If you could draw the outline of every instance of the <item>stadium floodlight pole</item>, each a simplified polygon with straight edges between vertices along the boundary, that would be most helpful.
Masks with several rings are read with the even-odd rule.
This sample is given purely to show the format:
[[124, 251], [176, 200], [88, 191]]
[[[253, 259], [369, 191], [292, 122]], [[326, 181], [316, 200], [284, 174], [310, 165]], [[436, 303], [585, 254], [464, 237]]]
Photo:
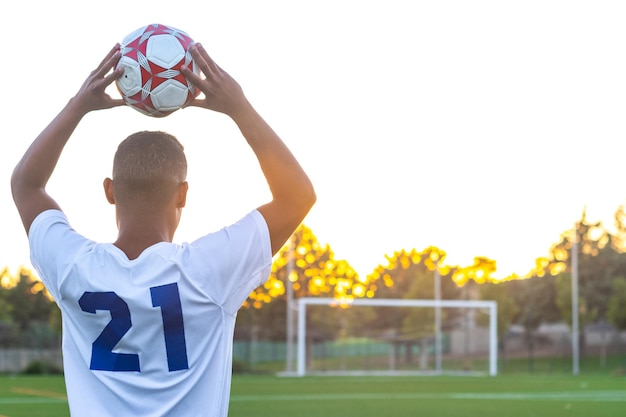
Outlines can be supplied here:
[[490, 323], [489, 327], [490, 337], [489, 341], [490, 347], [490, 352], [494, 352], [490, 356], [490, 375], [494, 377], [497, 373], [497, 363], [498, 341], [497, 323], [498, 317], [497, 304], [494, 300], [489, 306], [490, 316]]
[[295, 236], [291, 235], [289, 242], [289, 249], [285, 283], [286, 297], [287, 298], [286, 305], [286, 365], [285, 369], [286, 373], [293, 373], [294, 351], [294, 327], [293, 316], [294, 310], [293, 283], [290, 278], [293, 271], [294, 271], [295, 245]]
[[[437, 306], [435, 309], [435, 368], [437, 372], [442, 372], [442, 348], [441, 325], [441, 307]], [[434, 271], [434, 297], [437, 301], [441, 300], [441, 275], [439, 269], [439, 265], [437, 264]]]
[[579, 319], [578, 296], [578, 243], [577, 228], [575, 225], [573, 236], [571, 255], [571, 277], [572, 307], [572, 368], [573, 375], [579, 375]]
[[306, 372], [306, 302], [307, 298], [305, 296], [298, 304], [298, 314], [297, 318], [298, 322], [297, 347], [297, 376], [305, 376]]

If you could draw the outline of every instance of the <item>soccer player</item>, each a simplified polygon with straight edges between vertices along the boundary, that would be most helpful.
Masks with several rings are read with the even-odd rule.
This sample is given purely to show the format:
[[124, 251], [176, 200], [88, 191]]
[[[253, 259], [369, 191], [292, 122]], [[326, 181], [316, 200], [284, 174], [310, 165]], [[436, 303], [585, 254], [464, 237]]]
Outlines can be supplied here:
[[227, 416], [232, 368], [232, 342], [236, 313], [251, 291], [268, 279], [272, 258], [309, 212], [316, 198], [311, 182], [288, 148], [247, 100], [239, 84], [210, 58], [200, 43], [191, 47], [191, 54], [201, 70], [201, 77], [184, 68], [182, 73], [205, 94], [190, 104], [228, 115], [234, 121], [257, 158], [272, 195], [271, 201], [251, 211], [235, 224], [200, 237], [189, 245], [172, 243], [187, 196], [186, 159], [179, 140], [164, 132], [141, 131], [128, 137], [119, 146], [114, 158], [112, 178], [104, 179], [105, 198], [116, 207], [118, 238], [113, 244], [93, 242], [73, 229], [56, 201], [46, 191], [46, 185], [71, 134], [88, 112], [124, 105], [123, 100], [110, 97], [104, 89], [123, 73], [115, 67], [120, 57], [119, 44], [111, 50], [56, 117], [33, 142], [15, 168], [11, 180], [13, 197], [29, 239], [32, 263], [62, 312], [64, 369], [70, 413], [75, 416], [157, 416], [162, 417]]

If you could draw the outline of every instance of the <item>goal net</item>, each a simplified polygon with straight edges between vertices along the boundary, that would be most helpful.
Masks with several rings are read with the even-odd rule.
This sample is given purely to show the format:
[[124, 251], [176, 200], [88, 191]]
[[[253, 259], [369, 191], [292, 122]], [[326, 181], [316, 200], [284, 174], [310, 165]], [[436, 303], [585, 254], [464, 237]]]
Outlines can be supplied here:
[[357, 299], [346, 305], [340, 305], [335, 298], [300, 298], [297, 302], [297, 324], [296, 375], [301, 376], [315, 374], [358, 375], [459, 374], [487, 374], [493, 376], [497, 374], [497, 305], [495, 301], [378, 299]]

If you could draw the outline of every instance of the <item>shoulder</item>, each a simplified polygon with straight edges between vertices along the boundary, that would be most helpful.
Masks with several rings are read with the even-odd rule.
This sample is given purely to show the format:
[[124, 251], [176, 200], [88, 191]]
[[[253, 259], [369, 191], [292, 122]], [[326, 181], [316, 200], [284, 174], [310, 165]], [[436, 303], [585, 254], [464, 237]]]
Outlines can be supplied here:
[[271, 244], [268, 228], [262, 215], [255, 209], [236, 222], [213, 233], [207, 235], [187, 245], [183, 245], [183, 249], [180, 257], [184, 264], [189, 276], [219, 305], [223, 307], [233, 315], [253, 290], [264, 283], [270, 274], [272, 261]]
[[93, 242], [76, 232], [70, 225], [66, 216], [62, 211], [55, 209], [50, 209], [42, 212], [35, 218], [31, 226], [28, 234], [30, 250], [30, 255], [32, 263], [41, 275], [51, 274], [52, 272], [59, 273], [61, 268], [73, 259], [86, 248], [93, 246]]
[[40, 212], [35, 218], [32, 223], [31, 227], [29, 231], [29, 236], [37, 232], [37, 230], [47, 226], [54, 223], [64, 223], [69, 225], [68, 219], [63, 211], [56, 209], [50, 209]]
[[31, 246], [35, 245], [39, 242], [43, 241], [50, 243], [58, 239], [63, 239], [66, 244], [71, 243], [67, 241], [82, 241], [87, 240], [72, 228], [68, 219], [62, 211], [57, 209], [50, 209], [42, 212], [34, 219], [29, 231], [28, 238]]
[[254, 247], [261, 252], [266, 252], [271, 257], [270, 239], [269, 230], [264, 218], [258, 210], [253, 210], [237, 221], [217, 231], [208, 234], [196, 240], [189, 245], [190, 248], [200, 247], [204, 250], [235, 252], [250, 250]]
[[55, 209], [50, 209], [42, 212], [34, 219], [28, 233], [28, 238], [31, 249], [31, 255], [34, 250], [36, 254], [41, 245], [48, 244], [59, 239], [70, 231], [71, 227], [66, 216], [62, 211]]
[[269, 241], [270, 238], [268, 226], [266, 221], [262, 214], [257, 210], [253, 210], [238, 221], [232, 225], [227, 227], [226, 230], [230, 231], [234, 230], [252, 236], [262, 239], [266, 239]]
[[178, 256], [201, 269], [205, 269], [210, 265], [210, 269], [219, 271], [228, 276], [232, 274], [233, 269], [238, 269], [243, 265], [250, 265], [253, 269], [254, 266], [271, 264], [272, 257], [269, 230], [262, 215], [257, 210], [253, 210], [235, 222], [217, 231], [208, 234], [190, 243], [182, 245], [182, 250]]
[[73, 230], [70, 225], [67, 218], [63, 212], [57, 209], [50, 209], [42, 212], [36, 216], [32, 223], [28, 233], [31, 262], [47, 289], [55, 300], [61, 300], [59, 288], [74, 261], [93, 246], [91, 242]]

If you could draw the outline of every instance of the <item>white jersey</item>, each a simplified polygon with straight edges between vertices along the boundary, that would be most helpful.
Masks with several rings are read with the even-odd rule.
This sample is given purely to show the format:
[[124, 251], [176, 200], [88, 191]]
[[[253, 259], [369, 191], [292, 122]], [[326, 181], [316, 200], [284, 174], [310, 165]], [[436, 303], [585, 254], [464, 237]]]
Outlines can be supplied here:
[[232, 367], [232, 343], [236, 313], [253, 289], [264, 283], [271, 269], [271, 250], [268, 228], [261, 214], [255, 210], [233, 225], [188, 244], [158, 243], [146, 249], [137, 259], [130, 260], [115, 245], [92, 242], [74, 231], [61, 211], [49, 210], [40, 214], [32, 224], [29, 234], [32, 263], [63, 313], [63, 356], [67, 394], [71, 414], [77, 416], [193, 417], [198, 416], [227, 417]]

